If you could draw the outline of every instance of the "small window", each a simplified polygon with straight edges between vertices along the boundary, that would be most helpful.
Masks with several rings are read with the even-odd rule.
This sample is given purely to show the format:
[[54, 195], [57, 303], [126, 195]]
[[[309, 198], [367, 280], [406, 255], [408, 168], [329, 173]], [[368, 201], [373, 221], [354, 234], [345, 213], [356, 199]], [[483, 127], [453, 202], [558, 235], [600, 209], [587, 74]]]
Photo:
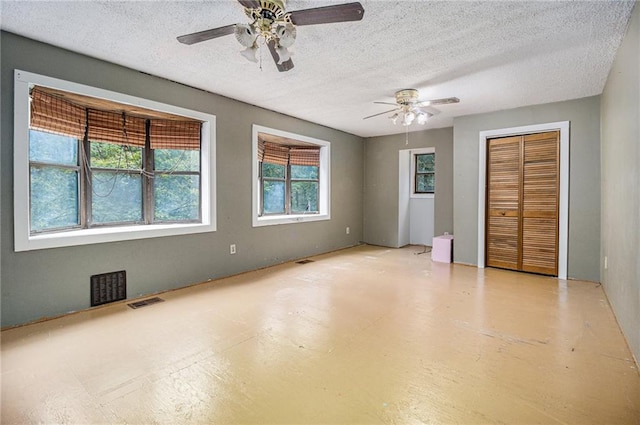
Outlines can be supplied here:
[[290, 140], [277, 140], [263, 133], [259, 134], [260, 154], [258, 159], [261, 172], [260, 179], [262, 207], [260, 212], [261, 216], [272, 214], [286, 215], [307, 214], [318, 214], [319, 175], [320, 159], [320, 147], [310, 144], [306, 145]]
[[419, 194], [433, 194], [435, 190], [435, 153], [426, 153], [422, 154], [417, 154], [414, 156], [415, 160], [415, 170], [414, 193]]
[[163, 222], [200, 221], [200, 156], [198, 150], [172, 149], [157, 149], [153, 151], [154, 157], [154, 170], [153, 189], [154, 206], [153, 222]]
[[290, 165], [291, 174], [290, 183], [290, 209], [292, 213], [297, 214], [318, 213], [318, 199], [319, 183], [318, 166], [306, 165]]
[[55, 229], [67, 229], [80, 227], [79, 197], [80, 187], [80, 170], [78, 156], [78, 140], [72, 137], [51, 134], [35, 130], [30, 130], [29, 159], [30, 192], [38, 195], [31, 197], [30, 207], [31, 225], [31, 232], [40, 232]]
[[262, 188], [262, 215], [269, 214], [283, 214], [287, 211], [285, 206], [287, 179], [286, 167], [284, 165], [262, 162], [262, 176], [261, 180]]
[[306, 221], [325, 220], [329, 218], [329, 176], [330, 172], [329, 161], [329, 143], [306, 137], [254, 125], [254, 178], [256, 183], [254, 187], [254, 226], [258, 226]]

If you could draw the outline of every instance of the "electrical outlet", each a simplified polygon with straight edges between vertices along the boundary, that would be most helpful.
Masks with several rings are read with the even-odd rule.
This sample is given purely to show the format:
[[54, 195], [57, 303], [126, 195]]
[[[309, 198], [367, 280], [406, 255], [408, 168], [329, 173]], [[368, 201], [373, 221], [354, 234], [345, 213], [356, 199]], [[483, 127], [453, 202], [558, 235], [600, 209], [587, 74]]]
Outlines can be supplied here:
[[346, 227], [346, 233], [347, 235], [350, 234], [350, 228], [348, 227]]
[[236, 253], [236, 246], [235, 244], [231, 244], [230, 247], [230, 254], [232, 255]]

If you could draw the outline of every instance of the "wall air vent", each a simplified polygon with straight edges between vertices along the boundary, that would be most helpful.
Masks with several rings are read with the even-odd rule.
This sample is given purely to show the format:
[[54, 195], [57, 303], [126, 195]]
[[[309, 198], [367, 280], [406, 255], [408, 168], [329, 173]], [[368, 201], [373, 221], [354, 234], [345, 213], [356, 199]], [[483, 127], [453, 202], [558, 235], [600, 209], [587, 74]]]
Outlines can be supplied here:
[[127, 304], [130, 308], [135, 309], [143, 307], [157, 303], [164, 302], [164, 300], [158, 297], [152, 297], [154, 298], [150, 298], [143, 300]]
[[90, 279], [91, 293], [91, 307], [126, 299], [126, 271], [123, 270], [114, 272], [92, 275]]

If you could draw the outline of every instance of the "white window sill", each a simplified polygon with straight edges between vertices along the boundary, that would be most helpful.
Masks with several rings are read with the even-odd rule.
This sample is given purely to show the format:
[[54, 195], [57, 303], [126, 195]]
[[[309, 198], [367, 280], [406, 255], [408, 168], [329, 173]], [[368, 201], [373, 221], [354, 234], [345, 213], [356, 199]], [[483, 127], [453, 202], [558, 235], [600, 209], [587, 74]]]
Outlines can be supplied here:
[[272, 225], [288, 224], [305, 222], [309, 222], [327, 220], [331, 219], [329, 214], [299, 214], [297, 215], [279, 215], [259, 217], [255, 218], [253, 223], [253, 227], [267, 226]]
[[199, 233], [212, 232], [216, 230], [215, 225], [199, 223], [188, 223], [183, 224], [167, 224], [112, 227], [104, 227], [34, 235], [23, 237], [16, 235], [15, 246], [16, 251], [25, 251], [52, 248], [83, 245], [130, 240]]
[[410, 198], [419, 199], [432, 199], [435, 197], [433, 193], [412, 193], [410, 196]]

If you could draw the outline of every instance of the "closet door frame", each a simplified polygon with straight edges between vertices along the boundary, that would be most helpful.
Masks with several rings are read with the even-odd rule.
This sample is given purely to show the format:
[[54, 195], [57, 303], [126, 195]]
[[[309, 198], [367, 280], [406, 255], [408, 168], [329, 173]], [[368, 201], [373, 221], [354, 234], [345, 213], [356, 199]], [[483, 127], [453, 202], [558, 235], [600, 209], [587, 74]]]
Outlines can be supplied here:
[[569, 199], [569, 139], [570, 121], [557, 122], [526, 126], [483, 131], [479, 132], [479, 163], [478, 186], [478, 245], [477, 249], [478, 257], [477, 264], [479, 268], [484, 268], [486, 264], [485, 259], [485, 223], [487, 148], [488, 139], [553, 131], [560, 131], [560, 168], [559, 172], [560, 184], [558, 247], [558, 279], [567, 279], [568, 253], [568, 221]]

